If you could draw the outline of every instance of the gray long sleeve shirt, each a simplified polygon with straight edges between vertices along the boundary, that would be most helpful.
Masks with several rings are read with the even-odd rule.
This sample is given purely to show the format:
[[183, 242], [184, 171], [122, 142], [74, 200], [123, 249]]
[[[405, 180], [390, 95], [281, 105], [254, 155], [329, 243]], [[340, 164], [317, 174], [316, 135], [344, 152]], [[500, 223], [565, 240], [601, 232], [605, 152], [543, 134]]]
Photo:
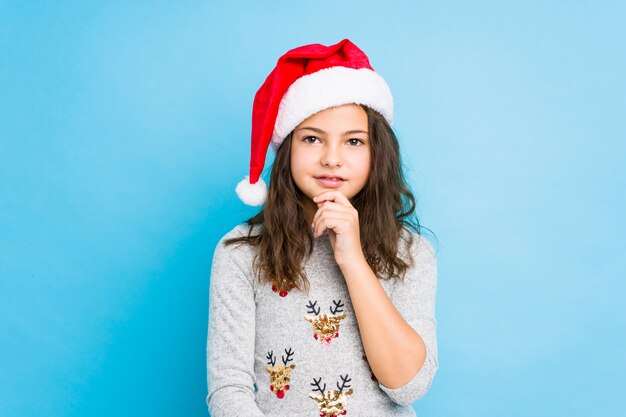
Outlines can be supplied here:
[[[246, 235], [249, 226], [242, 224], [235, 227], [220, 240], [214, 252], [210, 285], [207, 354], [208, 409], [212, 417], [321, 416], [416, 416], [410, 404], [424, 396], [429, 389], [438, 367], [435, 309], [437, 266], [436, 256], [430, 242], [416, 233], [410, 249], [414, 259], [414, 266], [408, 270], [403, 280], [378, 280], [403, 318], [422, 337], [427, 349], [425, 362], [415, 376], [404, 386], [392, 389], [384, 386], [375, 379], [367, 361], [345, 280], [335, 261], [327, 233], [316, 239], [312, 256], [302, 264], [311, 287], [309, 294], [293, 289], [283, 298], [266, 283], [260, 284], [252, 271], [253, 248], [246, 244], [223, 245], [223, 239]], [[400, 251], [406, 251], [406, 245], [401, 241]], [[404, 228], [402, 233], [412, 233]]]

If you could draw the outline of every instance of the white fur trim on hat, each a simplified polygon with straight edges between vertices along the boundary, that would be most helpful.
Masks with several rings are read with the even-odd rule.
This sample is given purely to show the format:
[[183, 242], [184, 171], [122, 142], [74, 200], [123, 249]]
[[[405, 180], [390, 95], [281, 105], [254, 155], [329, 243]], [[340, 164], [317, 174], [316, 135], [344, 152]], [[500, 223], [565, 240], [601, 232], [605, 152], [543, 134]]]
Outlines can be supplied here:
[[336, 106], [353, 103], [365, 105], [379, 111], [391, 125], [393, 121], [393, 97], [387, 84], [382, 77], [372, 70], [367, 68], [356, 69], [340, 66], [336, 66], [317, 71], [301, 77], [293, 82], [281, 100], [271, 141], [272, 147], [276, 150], [287, 135], [308, 117], [322, 110]]
[[236, 188], [236, 193], [245, 204], [251, 206], [259, 206], [265, 203], [268, 195], [268, 189], [266, 183], [261, 178], [254, 184], [249, 183], [249, 176], [246, 176], [245, 179], [239, 182]]

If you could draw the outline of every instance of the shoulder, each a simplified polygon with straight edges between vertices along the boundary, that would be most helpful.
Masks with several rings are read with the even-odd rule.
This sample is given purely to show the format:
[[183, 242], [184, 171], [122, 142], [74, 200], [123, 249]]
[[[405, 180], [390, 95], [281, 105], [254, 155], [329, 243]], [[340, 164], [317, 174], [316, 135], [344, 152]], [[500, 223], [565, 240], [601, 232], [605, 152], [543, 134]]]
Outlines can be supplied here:
[[262, 226], [258, 225], [250, 225], [242, 223], [235, 226], [229, 231], [224, 235], [223, 235], [218, 243], [218, 245], [226, 240], [233, 238], [241, 237], [245, 237], [249, 235], [253, 236], [259, 233]]
[[251, 236], [258, 234], [260, 226], [251, 226], [243, 223], [237, 225], [234, 227], [220, 238], [215, 248], [214, 254], [214, 258], [232, 258], [242, 260], [246, 260], [255, 254], [252, 246], [243, 242], [238, 242], [227, 244], [225, 243], [230, 239]]
[[399, 245], [399, 249], [405, 256], [408, 250], [410, 253], [414, 261], [418, 264], [431, 263], [436, 263], [437, 254], [434, 248], [430, 241], [423, 236], [405, 227], [402, 227], [401, 232], [401, 236]]
[[429, 240], [425, 237], [409, 229], [403, 228], [401, 232], [401, 236], [398, 248], [399, 254], [408, 265], [407, 269], [394, 282], [392, 293], [393, 300], [397, 303], [401, 304], [405, 303], [408, 309], [418, 308], [434, 298], [433, 290], [437, 287], [437, 263], [436, 252]]

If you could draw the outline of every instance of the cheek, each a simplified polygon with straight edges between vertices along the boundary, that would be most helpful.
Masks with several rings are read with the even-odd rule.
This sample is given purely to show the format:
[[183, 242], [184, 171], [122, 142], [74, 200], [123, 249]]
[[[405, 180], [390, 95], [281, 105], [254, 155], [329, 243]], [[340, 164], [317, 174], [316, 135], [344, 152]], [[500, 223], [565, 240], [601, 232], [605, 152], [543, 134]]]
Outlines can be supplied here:
[[311, 165], [313, 159], [313, 155], [309, 152], [310, 153], [302, 152], [294, 152], [291, 156], [291, 167], [292, 175], [301, 172], [308, 170]]
[[364, 152], [360, 155], [356, 156], [353, 162], [356, 169], [363, 175], [368, 175], [371, 170], [371, 158], [369, 152]]
[[307, 173], [306, 162], [301, 158], [296, 157], [291, 159], [291, 164], [290, 168], [291, 176], [295, 183], [299, 187], [303, 185], [302, 183]]

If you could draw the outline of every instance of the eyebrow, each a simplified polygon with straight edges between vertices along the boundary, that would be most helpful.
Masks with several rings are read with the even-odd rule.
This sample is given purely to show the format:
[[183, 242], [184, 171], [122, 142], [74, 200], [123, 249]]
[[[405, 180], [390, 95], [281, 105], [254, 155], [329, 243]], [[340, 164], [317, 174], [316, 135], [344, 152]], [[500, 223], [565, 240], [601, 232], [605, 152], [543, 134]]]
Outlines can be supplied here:
[[[318, 133], [325, 134], [326, 132], [320, 129], [312, 127], [302, 127], [296, 130], [298, 130], [307, 129]], [[360, 130], [361, 129], [357, 129], [355, 130], [351, 130], [344, 132], [344, 136], [346, 134], [354, 134], [359, 133], [370, 134], [366, 131]]]

